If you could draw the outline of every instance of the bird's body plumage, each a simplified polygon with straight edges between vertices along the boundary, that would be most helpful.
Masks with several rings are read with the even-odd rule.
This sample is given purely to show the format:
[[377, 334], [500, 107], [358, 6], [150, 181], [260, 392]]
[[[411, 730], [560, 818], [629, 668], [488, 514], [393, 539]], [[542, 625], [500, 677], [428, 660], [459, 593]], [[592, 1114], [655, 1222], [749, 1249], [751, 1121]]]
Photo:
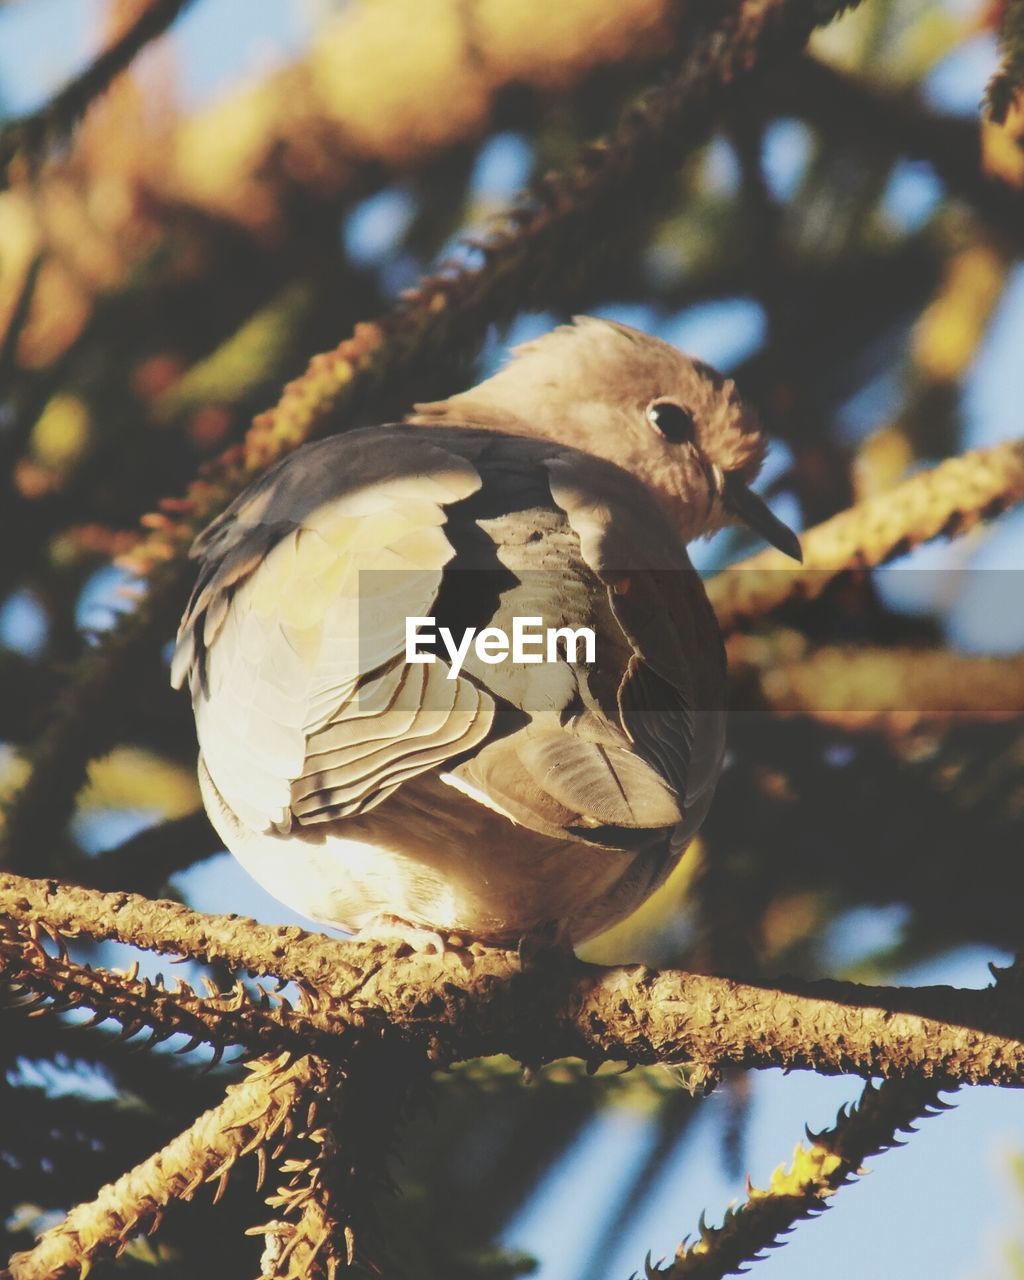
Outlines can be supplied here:
[[[626, 915], [664, 877], [702, 815], [720, 764], [724, 726], [724, 660], [709, 604], [676, 533], [636, 480], [607, 462], [549, 442], [469, 429], [392, 426], [362, 430], [306, 447], [269, 474], [209, 529], [196, 549], [204, 567], [179, 638], [175, 677], [191, 681], [202, 755], [204, 799], [222, 838], [259, 880], [294, 908], [326, 923], [359, 929], [383, 914], [492, 940], [508, 940], [560, 921], [577, 940]], [[486, 665], [471, 653], [455, 681], [446, 662], [406, 664], [404, 622], [407, 615], [510, 630], [512, 617], [541, 616], [549, 626], [593, 627], [599, 661]]]
[[[760, 465], [764, 439], [728, 381], [662, 343], [619, 325], [585, 320], [526, 347], [507, 369], [468, 393], [418, 409], [411, 423], [358, 430], [301, 448], [255, 483], [196, 542], [200, 576], [180, 629], [172, 679], [190, 684], [196, 716], [203, 801], [226, 845], [265, 887], [295, 909], [324, 923], [362, 930], [387, 917], [488, 942], [511, 943], [542, 928], [581, 941], [629, 914], [667, 876], [706, 814], [724, 754], [725, 660], [717, 624], [684, 542], [732, 518], [725, 505], [734, 491], [749, 519], [780, 545], [793, 537], [744, 486]], [[443, 652], [430, 665], [406, 661], [406, 619], [430, 617], [454, 633], [493, 626], [510, 633], [513, 618], [539, 617], [546, 627], [591, 628], [597, 640], [593, 664], [563, 649], [544, 665], [493, 664], [471, 649], [456, 678]]]

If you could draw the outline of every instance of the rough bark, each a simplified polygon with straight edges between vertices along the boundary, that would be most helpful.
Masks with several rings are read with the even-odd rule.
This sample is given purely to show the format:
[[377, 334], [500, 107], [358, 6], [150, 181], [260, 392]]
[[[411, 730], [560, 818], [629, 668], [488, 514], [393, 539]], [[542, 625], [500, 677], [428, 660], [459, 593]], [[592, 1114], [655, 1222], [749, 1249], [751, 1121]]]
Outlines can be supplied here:
[[117, 940], [148, 949], [183, 954], [301, 983], [311, 994], [310, 1024], [324, 1030], [384, 1031], [418, 1044], [437, 1065], [503, 1052], [530, 1066], [566, 1056], [636, 1065], [693, 1062], [714, 1073], [726, 1067], [808, 1069], [821, 1073], [892, 1077], [914, 1072], [956, 1082], [1018, 1086], [1024, 1083], [1024, 1022], [1017, 1001], [1000, 989], [870, 987], [838, 982], [755, 984], [687, 972], [587, 965], [568, 954], [547, 954], [525, 968], [516, 952], [454, 950], [437, 957], [369, 943], [346, 943], [291, 927], [264, 926], [241, 917], [203, 915], [176, 904], [0, 874], [0, 912], [26, 925], [34, 922], [60, 934]]

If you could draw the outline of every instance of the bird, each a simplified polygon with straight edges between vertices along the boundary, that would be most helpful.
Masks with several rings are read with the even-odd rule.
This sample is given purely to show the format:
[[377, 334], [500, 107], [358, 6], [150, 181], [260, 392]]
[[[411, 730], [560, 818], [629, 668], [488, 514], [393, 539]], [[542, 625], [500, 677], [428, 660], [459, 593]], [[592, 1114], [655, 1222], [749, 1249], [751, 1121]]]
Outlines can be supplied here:
[[[768, 446], [757, 417], [729, 378], [656, 337], [611, 320], [579, 317], [513, 350], [503, 368], [468, 391], [415, 407], [403, 422], [356, 429], [301, 446], [261, 476], [197, 537], [191, 552], [200, 569], [177, 636], [171, 678], [190, 689], [199, 743], [199, 780], [205, 808], [224, 845], [270, 894], [312, 921], [367, 937], [392, 931], [513, 948], [532, 938], [555, 937], [574, 947], [628, 916], [668, 877], [708, 813], [725, 750], [726, 664], [722, 634], [686, 544], [737, 522], [799, 560], [800, 540], [751, 488]], [[417, 619], [415, 637], [508, 635], [520, 618], [542, 623], [555, 640], [544, 661], [498, 661], [478, 644], [459, 665], [442, 645], [409, 656], [409, 621]], [[559, 628], [593, 634], [592, 662]]]

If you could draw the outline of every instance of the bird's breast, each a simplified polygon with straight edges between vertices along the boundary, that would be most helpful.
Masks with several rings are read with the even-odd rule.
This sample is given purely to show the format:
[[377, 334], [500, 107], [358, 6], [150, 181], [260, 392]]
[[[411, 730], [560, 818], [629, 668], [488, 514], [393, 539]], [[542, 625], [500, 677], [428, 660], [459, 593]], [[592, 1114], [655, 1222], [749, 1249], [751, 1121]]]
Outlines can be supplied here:
[[684, 851], [663, 831], [639, 849], [596, 847], [511, 826], [506, 818], [433, 778], [417, 779], [367, 815], [315, 832], [298, 830], [287, 837], [243, 828], [223, 803], [208, 777], [200, 777], [210, 819], [242, 865], [269, 893], [299, 913], [328, 926], [354, 932], [371, 927], [381, 917], [394, 916], [426, 929], [445, 930], [497, 945], [513, 945], [536, 931], [557, 928], [576, 944], [596, 935], [631, 913], [662, 880]]

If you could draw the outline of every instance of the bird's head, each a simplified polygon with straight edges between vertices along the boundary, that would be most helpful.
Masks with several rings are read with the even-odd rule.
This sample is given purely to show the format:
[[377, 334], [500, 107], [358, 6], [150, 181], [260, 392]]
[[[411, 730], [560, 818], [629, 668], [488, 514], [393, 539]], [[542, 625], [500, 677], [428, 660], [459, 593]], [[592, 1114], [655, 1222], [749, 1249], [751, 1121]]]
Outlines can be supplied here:
[[749, 487], [761, 467], [767, 443], [755, 413], [744, 403], [732, 381], [661, 340], [619, 323], [583, 317], [515, 349], [509, 362], [500, 371], [471, 390], [436, 404], [418, 405], [411, 421], [425, 423], [465, 424], [557, 441], [609, 460], [641, 478], [661, 502], [686, 541], [740, 521], [788, 555], [801, 560], [799, 539]]

